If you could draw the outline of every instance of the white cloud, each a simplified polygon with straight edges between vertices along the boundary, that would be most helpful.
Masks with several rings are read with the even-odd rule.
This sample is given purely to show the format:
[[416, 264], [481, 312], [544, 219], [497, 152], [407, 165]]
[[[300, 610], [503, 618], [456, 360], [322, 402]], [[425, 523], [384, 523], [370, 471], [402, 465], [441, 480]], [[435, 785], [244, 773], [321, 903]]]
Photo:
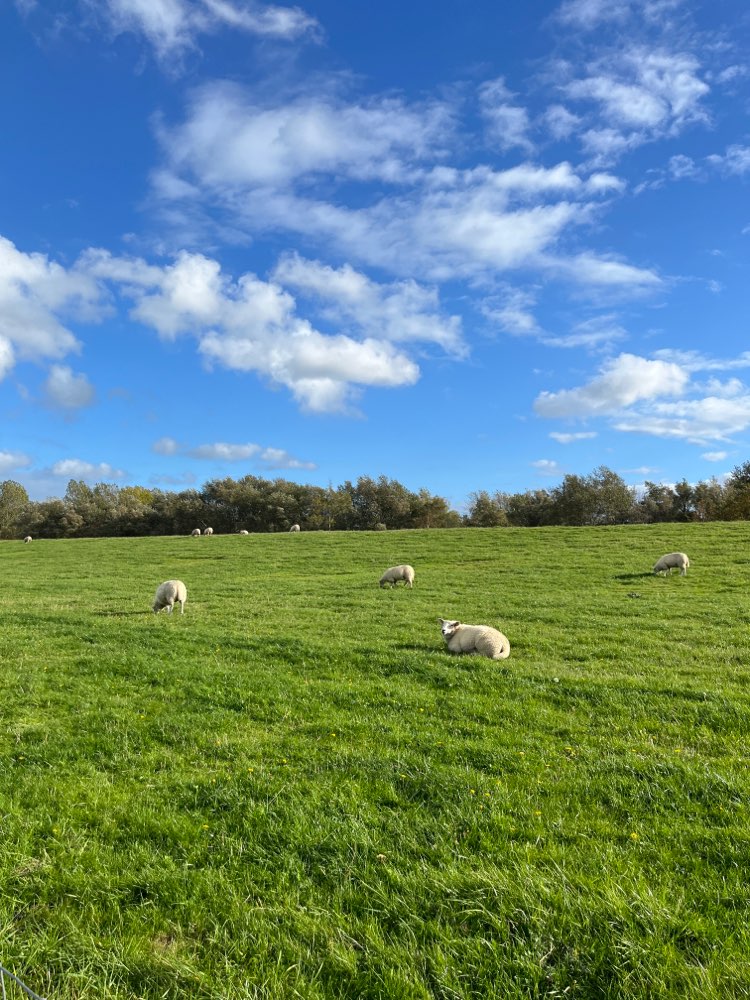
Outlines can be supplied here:
[[31, 463], [31, 459], [23, 453], [19, 452], [14, 452], [0, 451], [0, 475], [5, 475], [12, 470], [28, 467]]
[[728, 456], [728, 452], [724, 451], [712, 451], [701, 454], [701, 458], [707, 461], [714, 462], [725, 460]]
[[710, 396], [699, 399], [685, 400], [674, 403], [658, 403], [643, 411], [630, 414], [616, 421], [613, 425], [617, 430], [644, 433], [660, 437], [685, 440], [700, 445], [712, 441], [730, 441], [731, 435], [743, 432], [750, 424], [750, 394], [746, 392], [741, 396], [728, 397]]
[[532, 467], [534, 467], [540, 475], [549, 476], [557, 476], [562, 474], [562, 468], [555, 460], [541, 459], [530, 463]]
[[503, 77], [483, 83], [479, 89], [479, 99], [481, 112], [487, 125], [487, 133], [492, 144], [504, 152], [516, 146], [528, 152], [533, 149], [533, 145], [528, 137], [529, 119], [526, 109], [512, 102], [513, 95], [506, 86]]
[[551, 268], [563, 273], [572, 280], [582, 285], [595, 286], [612, 290], [621, 289], [630, 293], [655, 291], [663, 285], [662, 279], [654, 270], [647, 268], [640, 268], [612, 257], [598, 256], [591, 253], [583, 253], [569, 258], [549, 258], [548, 263]]
[[463, 353], [464, 349], [461, 333], [461, 321], [459, 316], [445, 317], [441, 315], [437, 288], [424, 288], [412, 279], [380, 285], [347, 264], [337, 269], [315, 261], [305, 260], [295, 253], [282, 257], [272, 275], [282, 285], [289, 287], [322, 303], [324, 316], [327, 320], [347, 326], [353, 325], [366, 336], [392, 341], [412, 341], [433, 342], [452, 352]]
[[215, 33], [224, 27], [263, 37], [291, 40], [306, 34], [315, 34], [317, 22], [298, 7], [286, 7], [253, 3], [232, 2], [228, 0], [104, 0], [98, 3], [94, 0], [82, 0], [83, 5], [96, 17], [104, 21], [113, 34], [133, 32], [146, 38], [160, 59], [175, 59], [187, 50], [195, 48], [200, 35]]
[[189, 457], [204, 460], [222, 461], [227, 462], [243, 461], [255, 456], [261, 450], [257, 444], [231, 444], [218, 442], [218, 443], [201, 445], [182, 452]]
[[606, 22], [621, 23], [627, 20], [631, 12], [631, 3], [627, 0], [564, 0], [557, 12], [557, 17], [562, 23], [586, 30], [591, 30]]
[[482, 305], [482, 313], [492, 324], [496, 324], [504, 331], [517, 336], [536, 335], [540, 333], [540, 327], [535, 317], [531, 311], [536, 302], [535, 297], [531, 292], [516, 288], [506, 288], [498, 304], [493, 300], [487, 300]]
[[708, 116], [701, 101], [709, 92], [709, 86], [699, 75], [699, 63], [692, 54], [633, 46], [617, 57], [610, 54], [591, 65], [588, 75], [561, 84], [563, 91], [570, 100], [596, 106], [597, 114], [594, 124], [581, 134], [585, 147], [602, 162], [614, 160], [624, 152], [646, 142], [678, 134], [686, 125], [696, 122], [708, 122]]
[[[295, 299], [276, 282], [265, 282], [248, 272], [234, 282], [222, 274], [218, 263], [199, 254], [180, 253], [174, 263], [160, 268], [146, 266], [143, 261], [113, 258], [101, 251], [87, 256], [90, 271], [100, 278], [112, 278], [121, 283], [122, 291], [134, 299], [132, 316], [169, 338], [189, 332], [198, 338], [200, 352], [207, 361], [240, 371], [255, 372], [289, 388], [305, 409], [316, 411], [345, 411], [356, 396], [356, 386], [394, 387], [413, 384], [419, 378], [419, 368], [409, 356], [393, 347], [381, 329], [376, 336], [325, 335], [298, 315]], [[425, 292], [414, 285], [403, 285], [390, 295], [381, 295], [373, 283], [346, 269], [329, 273], [344, 288], [358, 287], [380, 311], [381, 317], [408, 302], [435, 305], [435, 293]], [[405, 335], [412, 337], [458, 345], [458, 326], [456, 320], [444, 320], [439, 329], [422, 314], [403, 315]], [[320, 266], [290, 262], [287, 269], [300, 281], [320, 282]], [[358, 314], [360, 330], [375, 329], [376, 324], [361, 301], [356, 308], [350, 301], [346, 307]]]
[[155, 453], [163, 455], [173, 455], [178, 453], [179, 447], [177, 441], [170, 437], [162, 437], [152, 444], [152, 449]]
[[[177, 455], [202, 461], [227, 462], [236, 462], [253, 460], [256, 464], [261, 464], [270, 469], [302, 469], [311, 470], [317, 468], [315, 463], [298, 459], [285, 450], [272, 447], [264, 447], [255, 443], [233, 443], [219, 442], [190, 447], [182, 446], [172, 438], [163, 438], [153, 444], [151, 450], [164, 455]], [[163, 476], [161, 481], [166, 481]]]
[[584, 386], [555, 393], [542, 392], [534, 402], [534, 409], [541, 416], [551, 418], [570, 418], [612, 414], [639, 401], [665, 395], [678, 395], [685, 390], [688, 380], [688, 374], [676, 364], [655, 360], [650, 360], [630, 354], [622, 354], [604, 364], [600, 374]]
[[66, 478], [89, 480], [120, 479], [126, 475], [124, 471], [113, 467], [107, 463], [94, 464], [77, 458], [71, 458], [56, 462], [52, 467], [51, 471], [53, 475]]
[[570, 334], [543, 338], [543, 343], [549, 346], [564, 348], [578, 348], [597, 349], [627, 338], [627, 332], [617, 321], [616, 316], [609, 314], [591, 318], [591, 319], [577, 323]]
[[95, 390], [84, 373], [75, 374], [70, 367], [62, 365], [53, 365], [44, 386], [45, 395], [48, 403], [53, 406], [70, 411], [90, 405], [94, 401]]
[[100, 293], [96, 282], [76, 269], [67, 270], [40, 253], [27, 254], [17, 249], [11, 241], [0, 235], [0, 378], [4, 377], [18, 361], [60, 360], [68, 354], [79, 352], [80, 344], [76, 337], [60, 320], [60, 316], [68, 315], [88, 319], [96, 318], [99, 314]]
[[548, 436], [561, 444], [569, 444], [576, 441], [592, 439], [597, 437], [597, 432], [590, 431], [592, 432], [574, 432], [570, 433], [558, 432], [551, 432]]
[[555, 140], [563, 140], [569, 138], [580, 126], [582, 119], [563, 105], [556, 104], [549, 107], [542, 117], [541, 122]]
[[726, 173], [738, 176], [742, 176], [750, 172], [750, 146], [744, 146], [736, 144], [728, 147], [723, 155], [714, 154], [707, 157], [708, 162], [713, 166], [720, 168]]
[[365, 103], [346, 103], [330, 92], [301, 97], [273, 106], [262, 105], [237, 85], [222, 82], [209, 84], [194, 93], [184, 125], [160, 130], [160, 138], [169, 158], [172, 172], [197, 178], [201, 186], [226, 192], [266, 186], [277, 189], [307, 175], [332, 174], [364, 181], [377, 180], [400, 183], [411, 178], [419, 160], [440, 156], [453, 128], [449, 105], [438, 103], [410, 106], [396, 98], [372, 99]]

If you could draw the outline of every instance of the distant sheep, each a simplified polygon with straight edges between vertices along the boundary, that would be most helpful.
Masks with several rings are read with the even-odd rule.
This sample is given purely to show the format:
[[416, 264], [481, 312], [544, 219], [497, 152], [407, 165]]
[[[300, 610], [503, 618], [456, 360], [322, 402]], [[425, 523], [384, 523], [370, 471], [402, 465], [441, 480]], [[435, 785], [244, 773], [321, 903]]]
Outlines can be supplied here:
[[249, 531], [244, 529], [241, 529], [239, 532], [240, 535], [249, 535]]
[[170, 580], [158, 585], [152, 606], [154, 613], [157, 613], [166, 607], [168, 614], [172, 613], [175, 603], [180, 603], [181, 614], [184, 614], [184, 608], [187, 598], [187, 591], [184, 583], [179, 580]]
[[191, 535], [193, 537], [199, 537], [201, 534], [201, 530], [198, 528], [196, 528], [192, 530]]
[[471, 653], [475, 652], [494, 660], [506, 659], [510, 653], [510, 643], [505, 635], [492, 627], [484, 625], [474, 625], [464, 624], [458, 621], [438, 618], [441, 627], [441, 631], [449, 651], [453, 653]]
[[213, 535], [214, 531], [215, 530], [211, 527], [207, 527], [206, 529], [205, 527], [204, 534], [205, 536], [209, 536]]
[[387, 569], [380, 578], [379, 584], [382, 589], [387, 583], [395, 587], [399, 581], [403, 580], [405, 585], [412, 589], [415, 576], [415, 572], [412, 566], [404, 564]]
[[290, 527], [289, 531], [290, 533], [294, 533], [302, 531], [301, 530], [300, 525], [296, 524], [294, 524]]
[[689, 565], [689, 561], [688, 557], [685, 553], [677, 552], [673, 552], [662, 556], [653, 567], [653, 573], [657, 574], [662, 572], [671, 574], [672, 568], [679, 568], [681, 576], [685, 576]]
[[32, 536], [28, 535], [23, 538], [24, 543], [31, 543], [32, 541]]

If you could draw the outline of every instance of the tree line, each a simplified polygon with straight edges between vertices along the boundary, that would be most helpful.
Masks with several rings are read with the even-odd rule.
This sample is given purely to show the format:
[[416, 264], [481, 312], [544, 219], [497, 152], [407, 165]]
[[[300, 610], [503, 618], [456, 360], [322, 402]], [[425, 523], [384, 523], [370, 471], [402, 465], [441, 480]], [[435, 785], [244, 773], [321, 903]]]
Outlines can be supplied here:
[[69, 480], [64, 497], [31, 502], [24, 486], [10, 479], [0, 483], [0, 538], [40, 537], [44, 538], [189, 534], [194, 528], [211, 526], [218, 533], [287, 531], [295, 522], [305, 530], [375, 530], [419, 528], [572, 526], [750, 519], [750, 461], [735, 468], [723, 484], [714, 479], [693, 485], [684, 480], [671, 486], [647, 481], [641, 490], [627, 485], [619, 475], [602, 465], [586, 476], [567, 474], [557, 487], [516, 493], [478, 491], [471, 493], [465, 514], [459, 514], [445, 499], [424, 489], [412, 492], [395, 479], [363, 477], [327, 488], [253, 476], [210, 480], [200, 489], [173, 491], [101, 483], [91, 486], [80, 480]]

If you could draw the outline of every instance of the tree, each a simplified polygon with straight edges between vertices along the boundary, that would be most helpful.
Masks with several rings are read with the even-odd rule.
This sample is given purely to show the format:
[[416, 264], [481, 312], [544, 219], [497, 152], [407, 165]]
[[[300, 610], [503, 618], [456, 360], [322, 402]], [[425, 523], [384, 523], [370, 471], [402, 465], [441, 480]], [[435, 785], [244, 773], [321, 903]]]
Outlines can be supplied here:
[[465, 520], [468, 525], [474, 527], [492, 527], [508, 525], [508, 518], [497, 493], [494, 498], [485, 490], [472, 492], [469, 496], [470, 506]]
[[26, 489], [16, 481], [6, 480], [0, 483], [0, 537], [7, 538], [12, 538], [20, 533], [20, 524], [29, 504], [29, 498]]

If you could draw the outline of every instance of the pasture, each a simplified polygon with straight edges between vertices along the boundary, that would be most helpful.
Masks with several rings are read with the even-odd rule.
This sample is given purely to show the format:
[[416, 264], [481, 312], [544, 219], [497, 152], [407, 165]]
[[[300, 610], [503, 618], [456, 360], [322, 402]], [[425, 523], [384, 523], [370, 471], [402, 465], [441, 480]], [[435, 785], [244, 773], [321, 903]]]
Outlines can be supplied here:
[[[748, 752], [750, 725], [750, 527], [748, 523], [575, 528], [428, 531], [0, 542], [0, 961], [48, 1000], [329, 1000], [478, 1000], [482, 998], [750, 998], [750, 854]], [[500, 663], [445, 652], [436, 617], [495, 625], [511, 639], [511, 657]], [[150, 613], [155, 586], [172, 577], [187, 583], [185, 616]], [[648, 571], [659, 556], [675, 549], [690, 555], [688, 576], [653, 577]], [[416, 567], [415, 589], [379, 589], [383, 569], [406, 561]]]

